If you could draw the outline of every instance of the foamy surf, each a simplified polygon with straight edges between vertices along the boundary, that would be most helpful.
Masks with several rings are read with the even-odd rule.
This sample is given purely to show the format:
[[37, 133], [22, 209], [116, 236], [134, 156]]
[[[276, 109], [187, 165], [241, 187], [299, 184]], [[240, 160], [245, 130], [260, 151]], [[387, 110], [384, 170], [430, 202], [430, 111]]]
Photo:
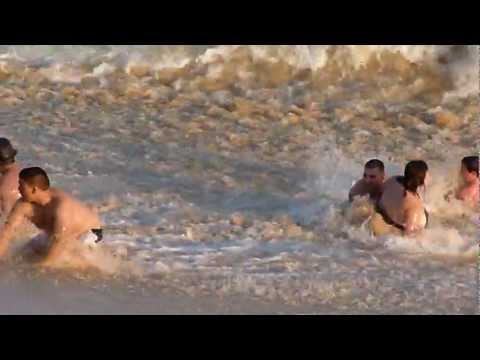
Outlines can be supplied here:
[[[153, 313], [216, 311], [208, 306], [195, 307], [195, 299], [205, 296], [209, 305], [229, 299], [217, 312], [264, 312], [284, 306], [295, 312], [347, 313], [474, 313], [476, 271], [474, 261], [460, 259], [469, 256], [475, 238], [474, 223], [469, 221], [462, 204], [441, 199], [454, 188], [461, 158], [472, 153], [479, 135], [478, 101], [463, 84], [476, 73], [469, 60], [472, 47], [432, 46], [368, 46], [248, 46], [180, 47], [136, 46], [36, 47], [4, 46], [0, 76], [1, 131], [19, 150], [19, 162], [24, 166], [43, 166], [55, 184], [99, 209], [105, 226], [104, 252], [85, 253], [86, 261], [98, 268], [87, 276], [80, 272], [61, 270], [43, 273], [47, 283], [57, 275], [86, 277], [86, 282], [105, 278], [100, 293], [83, 287], [73, 289], [62, 280], [58, 288], [74, 299], [78, 295], [90, 297], [99, 308], [143, 312], [132, 304], [142, 291], [180, 294], [175, 301], [165, 303], [151, 295], [141, 301]], [[364, 162], [375, 156], [385, 161], [389, 175], [400, 174], [407, 160], [423, 157], [435, 173], [433, 184], [425, 192], [433, 223], [428, 240], [415, 244], [404, 239], [372, 240], [364, 222], [370, 208], [361, 198], [352, 209], [346, 203], [349, 188], [361, 175]], [[98, 311], [72, 299], [63, 311]], [[7, 268], [9, 273], [24, 272], [17, 263]], [[459, 265], [452, 266], [445, 258], [460, 258]], [[130, 285], [142, 289], [128, 296]], [[118, 295], [115, 280], [126, 290]], [[448, 93], [459, 90], [460, 96], [447, 98]], [[243, 299], [232, 310], [232, 298]], [[183, 299], [185, 308], [174, 305]]]
[[[368, 222], [374, 210], [367, 197], [357, 198], [350, 206], [346, 202], [349, 188], [363, 171], [361, 163], [357, 163], [352, 159], [345, 156], [332, 145], [323, 144], [316, 148], [321, 148], [321, 155], [316, 158], [312, 167], [313, 171], [312, 181], [305, 184], [310, 194], [309, 198], [327, 196], [330, 201], [322, 199], [310, 204], [305, 208], [296, 208], [294, 212], [297, 218], [310, 223], [316, 222], [329, 229], [335, 228], [337, 232], [344, 228], [347, 233], [352, 234], [352, 241], [357, 238], [367, 242], [380, 244], [385, 246], [392, 251], [416, 253], [424, 255], [457, 257], [470, 259], [475, 262], [478, 251], [476, 235], [477, 228], [476, 219], [479, 212], [455, 198], [454, 194], [458, 185], [459, 175], [459, 167], [458, 160], [452, 157], [444, 163], [434, 162], [429, 162], [430, 171], [433, 179], [432, 184], [420, 191], [426, 202], [426, 206], [432, 218], [430, 227], [420, 236], [412, 238], [404, 237], [397, 237], [373, 238], [369, 235]], [[401, 165], [386, 160], [386, 171], [387, 177], [402, 174]]]
[[[38, 82], [41, 77], [52, 82], [79, 84], [83, 79], [98, 78], [104, 88], [112, 85], [105, 78], [113, 74], [130, 76], [134, 79], [145, 79], [150, 77], [167, 84], [173, 83], [177, 86], [194, 86], [204, 89], [219, 89], [241, 83], [251, 86], [256, 81], [266, 86], [278, 86], [296, 80], [306, 81], [322, 88], [335, 82], [369, 78], [373, 83], [384, 80], [386, 76], [400, 76], [404, 86], [417, 94], [438, 92], [447, 98], [464, 97], [478, 93], [478, 50], [476, 46], [462, 46], [432, 45], [428, 46], [408, 45], [323, 46], [313, 45], [291, 46], [219, 46], [213, 47], [191, 46], [35, 46], [2, 46], [0, 69], [3, 77], [16, 76]], [[400, 89], [391, 88], [393, 94]]]

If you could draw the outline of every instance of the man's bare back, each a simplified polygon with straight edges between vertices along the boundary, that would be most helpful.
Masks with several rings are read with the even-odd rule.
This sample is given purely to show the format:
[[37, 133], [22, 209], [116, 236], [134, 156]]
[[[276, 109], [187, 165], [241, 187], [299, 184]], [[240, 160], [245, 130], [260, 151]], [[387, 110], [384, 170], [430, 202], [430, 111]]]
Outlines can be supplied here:
[[61, 232], [64, 236], [73, 237], [77, 237], [91, 229], [96, 229], [101, 227], [100, 222], [96, 214], [88, 207], [71, 196], [60, 190], [55, 188], [51, 188], [51, 201], [47, 204], [42, 206], [37, 204], [29, 203], [30, 208], [27, 212], [31, 214], [28, 219], [38, 228], [42, 230], [50, 236]]
[[18, 200], [10, 213], [4, 226], [0, 233], [0, 256], [4, 255], [8, 249], [8, 246], [14, 233], [22, 224], [26, 219], [32, 223], [48, 237], [51, 247], [43, 265], [51, 265], [62, 252], [68, 247], [69, 243], [77, 241], [81, 236], [93, 230], [97, 230], [101, 231], [101, 223], [96, 213], [90, 208], [73, 197], [58, 189], [47, 187], [47, 189], [42, 189], [37, 186], [29, 184], [21, 178], [23, 170], [20, 174], [20, 191], [22, 198]]
[[414, 233], [426, 227], [427, 220], [423, 203], [421, 198], [417, 195], [407, 191], [399, 181], [399, 177], [393, 177], [384, 182], [384, 191], [378, 206], [394, 223], [404, 228], [406, 233]]

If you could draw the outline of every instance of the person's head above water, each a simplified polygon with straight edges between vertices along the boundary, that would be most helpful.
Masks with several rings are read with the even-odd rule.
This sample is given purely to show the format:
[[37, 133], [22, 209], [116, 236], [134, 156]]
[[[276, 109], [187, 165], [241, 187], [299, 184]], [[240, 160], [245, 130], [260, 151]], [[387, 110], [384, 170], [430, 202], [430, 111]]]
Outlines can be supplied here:
[[464, 180], [467, 182], [475, 181], [479, 176], [479, 156], [467, 156], [462, 159], [461, 166], [461, 174]]
[[17, 150], [13, 148], [13, 147], [8, 139], [4, 138], [0, 138], [0, 168], [13, 164], [15, 161], [15, 157], [17, 153]]
[[427, 176], [428, 170], [428, 165], [422, 160], [414, 160], [407, 163], [404, 172], [404, 186], [406, 190], [415, 193], [418, 187], [425, 185], [425, 181]]
[[385, 172], [384, 165], [382, 161], [377, 159], [371, 159], [365, 164], [363, 178], [366, 183], [371, 184], [382, 184], [385, 178]]
[[50, 188], [50, 182], [48, 176], [44, 170], [38, 167], [33, 167], [29, 168], [26, 168], [21, 171], [19, 175], [19, 191], [21, 195], [26, 201], [33, 202], [41, 202]]

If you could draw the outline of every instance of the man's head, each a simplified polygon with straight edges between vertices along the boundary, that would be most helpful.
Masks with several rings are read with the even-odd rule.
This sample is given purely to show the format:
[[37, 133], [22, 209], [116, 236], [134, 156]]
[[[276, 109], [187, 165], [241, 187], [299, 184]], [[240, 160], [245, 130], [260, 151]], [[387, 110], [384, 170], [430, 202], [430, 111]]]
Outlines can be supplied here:
[[0, 138], [0, 171], [4, 170], [7, 167], [15, 162], [15, 157], [17, 153], [17, 152], [13, 147], [8, 139], [4, 138]]
[[380, 185], [383, 184], [385, 177], [385, 173], [384, 166], [383, 162], [377, 159], [372, 159], [367, 162], [364, 167], [364, 172], [363, 177], [364, 181], [368, 184], [376, 184]]
[[50, 186], [49, 178], [44, 170], [38, 167], [32, 167], [30, 168], [26, 168], [21, 171], [19, 175], [19, 191], [21, 195], [26, 201], [33, 202], [37, 202], [42, 195], [49, 190]]
[[471, 182], [476, 180], [479, 176], [479, 156], [467, 156], [462, 159], [461, 172], [462, 178], [467, 182]]

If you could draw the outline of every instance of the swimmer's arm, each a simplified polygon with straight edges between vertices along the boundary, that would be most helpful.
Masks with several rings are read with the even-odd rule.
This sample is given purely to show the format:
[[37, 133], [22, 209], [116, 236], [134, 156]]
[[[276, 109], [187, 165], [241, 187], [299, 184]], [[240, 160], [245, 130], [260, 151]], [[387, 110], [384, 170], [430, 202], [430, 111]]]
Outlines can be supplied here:
[[405, 235], [409, 236], [413, 236], [417, 234], [419, 229], [416, 225], [416, 221], [417, 213], [416, 209], [412, 208], [407, 208], [404, 213], [405, 223], [404, 222], [405, 231]]
[[3, 193], [0, 197], [0, 213], [4, 216], [8, 215], [8, 212], [7, 212], [9, 208], [8, 206], [9, 205], [11, 206], [10, 209], [12, 209], [14, 203], [15, 203], [16, 199], [13, 202], [13, 203], [8, 204], [7, 198]]
[[23, 223], [24, 219], [29, 218], [31, 214], [31, 205], [20, 200], [16, 202], [16, 203], [8, 216], [6, 221], [3, 227], [0, 231], [0, 257], [4, 256], [7, 251], [12, 238], [14, 233], [19, 227]]
[[53, 267], [55, 263], [55, 260], [58, 259], [58, 258], [62, 251], [64, 242], [60, 240], [62, 239], [57, 238], [52, 240], [54, 241], [53, 242], [47, 255], [39, 264], [40, 266], [45, 267]]
[[365, 195], [367, 192], [365, 186], [365, 184], [363, 180], [358, 180], [351, 189], [349, 193], [349, 201], [351, 202], [353, 201], [355, 196], [361, 195]]
[[471, 190], [469, 187], [465, 187], [467, 188], [459, 189], [457, 192], [456, 197], [458, 200], [465, 201], [470, 199], [471, 195]]
[[3, 196], [1, 200], [1, 210], [2, 214], [6, 214], [8, 210], [9, 211], [10, 211], [18, 200], [19, 199], [19, 195], [18, 197], [16, 192], [12, 194], [8, 194], [7, 196]]
[[55, 261], [60, 255], [69, 236], [69, 234], [66, 230], [66, 220], [67, 212], [63, 211], [62, 209], [58, 209], [57, 217], [53, 227], [53, 231], [50, 235], [51, 245], [50, 249], [47, 255], [38, 265], [45, 267], [49, 267], [53, 266]]
[[443, 197], [446, 202], [450, 202], [451, 201], [453, 196], [454, 196], [454, 190], [451, 190], [447, 192]]
[[464, 200], [465, 198], [465, 188], [459, 188], [456, 192], [455, 196], [456, 198], [456, 199], [460, 200]]

